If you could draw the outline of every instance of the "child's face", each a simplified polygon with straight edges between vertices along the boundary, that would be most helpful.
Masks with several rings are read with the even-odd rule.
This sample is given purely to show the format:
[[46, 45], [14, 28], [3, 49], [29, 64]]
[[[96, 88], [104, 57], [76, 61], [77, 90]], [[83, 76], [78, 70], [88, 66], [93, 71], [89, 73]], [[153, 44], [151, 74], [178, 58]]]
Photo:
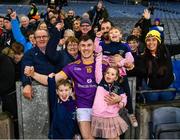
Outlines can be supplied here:
[[109, 84], [111, 84], [118, 79], [118, 74], [116, 73], [118, 73], [116, 69], [112, 68], [108, 68], [108, 69], [105, 73], [104, 77], [106, 82]]
[[73, 24], [73, 28], [76, 32], [77, 31], [80, 29], [80, 20], [75, 20]]
[[39, 29], [46, 30], [48, 29], [46, 24], [44, 23], [42, 23], [39, 27]]
[[36, 44], [36, 40], [35, 39], [34, 34], [30, 34], [29, 36], [29, 40], [33, 45]]
[[138, 48], [139, 44], [137, 41], [133, 40], [129, 41], [128, 42], [128, 43], [132, 51], [132, 52], [136, 52]]
[[61, 85], [58, 87], [57, 94], [62, 101], [67, 101], [69, 97], [71, 92], [72, 92], [72, 90], [69, 86]]
[[132, 32], [132, 35], [139, 37], [141, 36], [141, 33], [138, 29], [134, 28]]
[[109, 32], [109, 36], [111, 41], [115, 42], [119, 42], [122, 38], [122, 33], [117, 29], [111, 29]]
[[160, 22], [158, 21], [154, 21], [154, 25], [158, 26], [159, 24], [160, 26]]

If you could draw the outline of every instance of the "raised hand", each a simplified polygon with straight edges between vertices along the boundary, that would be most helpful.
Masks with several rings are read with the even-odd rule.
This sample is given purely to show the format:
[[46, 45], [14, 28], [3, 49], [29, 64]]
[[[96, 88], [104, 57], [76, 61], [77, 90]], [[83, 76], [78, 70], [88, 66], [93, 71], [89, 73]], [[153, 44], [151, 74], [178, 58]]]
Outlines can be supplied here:
[[48, 77], [53, 78], [55, 75], [55, 73], [52, 73], [48, 75]]
[[26, 66], [24, 70], [24, 74], [29, 77], [32, 77], [34, 74], [34, 67], [32, 66]]
[[12, 19], [16, 19], [17, 16], [15, 11], [14, 11], [10, 14], [11, 18]]
[[59, 45], [64, 45], [65, 43], [65, 39], [63, 37], [61, 40], [60, 38]]
[[145, 19], [150, 19], [150, 11], [148, 9], [144, 9], [144, 11], [143, 15]]
[[128, 70], [132, 70], [134, 67], [134, 63], [127, 61], [124, 63], [125, 68]]

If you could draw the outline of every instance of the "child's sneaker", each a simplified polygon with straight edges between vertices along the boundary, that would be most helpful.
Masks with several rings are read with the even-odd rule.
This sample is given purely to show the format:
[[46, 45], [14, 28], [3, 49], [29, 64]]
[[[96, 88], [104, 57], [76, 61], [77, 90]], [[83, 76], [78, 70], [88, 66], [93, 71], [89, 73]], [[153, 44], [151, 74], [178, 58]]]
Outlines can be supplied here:
[[75, 134], [74, 139], [75, 140], [81, 140], [81, 135], [79, 134]]
[[132, 126], [134, 127], [138, 127], [138, 123], [134, 114], [130, 114], [129, 116], [129, 120], [130, 120]]

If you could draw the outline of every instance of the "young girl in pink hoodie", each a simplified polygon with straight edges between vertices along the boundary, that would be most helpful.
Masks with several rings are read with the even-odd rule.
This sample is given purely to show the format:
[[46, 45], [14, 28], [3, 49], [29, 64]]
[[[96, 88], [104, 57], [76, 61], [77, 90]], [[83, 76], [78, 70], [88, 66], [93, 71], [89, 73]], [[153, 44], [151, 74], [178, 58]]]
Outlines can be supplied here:
[[[126, 106], [127, 101], [127, 97], [119, 83], [119, 72], [118, 68], [114, 67], [109, 67], [105, 68], [105, 72], [103, 77], [103, 71], [104, 69], [102, 63], [102, 54], [101, 50], [96, 50], [97, 54], [96, 58], [96, 62], [95, 73], [96, 81], [98, 85], [96, 92], [96, 97], [95, 95], [94, 103], [92, 109], [92, 114], [91, 131], [93, 136], [95, 137], [102, 138], [115, 139], [119, 139], [119, 136], [127, 130], [128, 126], [126, 122], [120, 117], [118, 113], [120, 109]], [[105, 101], [109, 98], [116, 98], [118, 103], [109, 104]]]

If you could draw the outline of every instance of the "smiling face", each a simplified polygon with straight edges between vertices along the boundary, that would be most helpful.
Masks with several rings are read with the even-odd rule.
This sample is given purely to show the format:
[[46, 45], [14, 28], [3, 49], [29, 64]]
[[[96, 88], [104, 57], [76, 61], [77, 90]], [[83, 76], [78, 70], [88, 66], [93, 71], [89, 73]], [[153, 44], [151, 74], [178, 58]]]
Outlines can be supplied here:
[[20, 22], [21, 20], [21, 24], [24, 28], [28, 27], [29, 23], [29, 18], [25, 16], [21, 17], [21, 18]]
[[103, 22], [101, 25], [101, 29], [102, 33], [109, 32], [109, 31], [111, 28], [112, 27], [110, 22]]
[[141, 29], [139, 28], [134, 28], [132, 31], [132, 35], [139, 37], [141, 36]]
[[67, 50], [70, 55], [74, 57], [76, 57], [78, 54], [78, 43], [74, 42], [69, 42], [67, 45]]
[[151, 36], [152, 37], [148, 37], [146, 40], [146, 46], [148, 50], [149, 48], [149, 52], [150, 51], [152, 55], [155, 55], [157, 50], [158, 45], [158, 41], [155, 37]]
[[115, 42], [119, 42], [122, 38], [122, 34], [121, 31], [115, 28], [112, 28], [109, 32], [109, 36], [111, 41]]
[[67, 16], [70, 17], [74, 17], [75, 13], [73, 10], [69, 10], [67, 13]]
[[64, 85], [59, 85], [58, 89], [57, 90], [57, 94], [62, 101], [67, 101], [69, 97], [72, 92], [72, 88], [68, 87], [70, 86]]
[[80, 29], [80, 20], [75, 20], [73, 23], [73, 30], [75, 31], [79, 31]]
[[136, 40], [130, 40], [132, 41], [128, 41], [128, 45], [130, 46], [132, 52], [137, 52], [139, 44]]
[[45, 22], [43, 22], [39, 24], [39, 29], [44, 30], [48, 30], [47, 25]]
[[35, 31], [35, 38], [37, 47], [41, 48], [45, 48], [47, 44], [49, 39], [49, 35], [47, 31], [45, 30], [39, 30], [39, 29]]
[[109, 84], [111, 84], [118, 79], [118, 73], [117, 69], [109, 67], [106, 71], [104, 75], [104, 77], [105, 81]]
[[35, 39], [34, 34], [30, 34], [28, 38], [30, 42], [34, 45], [36, 44], [36, 40]]
[[87, 23], [84, 23], [80, 25], [80, 29], [82, 33], [82, 34], [86, 34], [92, 29], [91, 25]]
[[79, 46], [79, 50], [81, 54], [82, 59], [89, 59], [93, 58], [93, 53], [94, 55], [93, 51], [94, 53], [94, 44], [92, 40], [93, 39], [89, 39], [86, 41], [82, 40], [81, 42], [80, 40]]

